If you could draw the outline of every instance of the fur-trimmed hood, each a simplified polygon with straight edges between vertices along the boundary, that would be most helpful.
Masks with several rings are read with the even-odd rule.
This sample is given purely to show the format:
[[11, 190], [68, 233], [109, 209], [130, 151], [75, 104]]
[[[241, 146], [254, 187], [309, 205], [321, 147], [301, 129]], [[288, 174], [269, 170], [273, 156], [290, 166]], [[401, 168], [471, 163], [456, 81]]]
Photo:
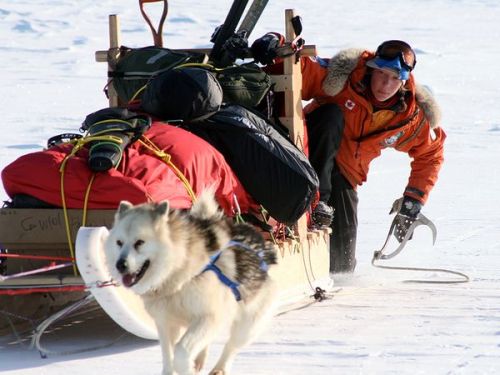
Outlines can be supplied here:
[[[331, 58], [327, 70], [327, 74], [322, 84], [322, 88], [327, 95], [334, 96], [341, 92], [345, 85], [350, 75], [358, 65], [360, 59], [366, 50], [355, 48], [349, 48], [341, 51]], [[415, 84], [415, 97], [419, 107], [423, 110], [431, 128], [435, 128], [439, 126], [441, 118], [441, 112], [438, 104], [429, 89], [421, 85]]]

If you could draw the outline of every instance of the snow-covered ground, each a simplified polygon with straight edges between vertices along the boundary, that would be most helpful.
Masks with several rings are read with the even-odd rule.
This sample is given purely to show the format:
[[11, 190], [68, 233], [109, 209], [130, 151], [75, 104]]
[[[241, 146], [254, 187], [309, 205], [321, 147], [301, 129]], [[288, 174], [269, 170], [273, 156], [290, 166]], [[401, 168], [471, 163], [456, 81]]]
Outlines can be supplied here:
[[[254, 34], [282, 30], [284, 8], [296, 8], [303, 17], [304, 36], [308, 44], [316, 44], [321, 56], [328, 56], [345, 47], [374, 48], [385, 39], [404, 39], [416, 48], [418, 61], [415, 73], [417, 80], [431, 87], [442, 106], [444, 128], [448, 134], [445, 165], [424, 212], [438, 226], [438, 240], [432, 248], [430, 232], [418, 228], [414, 240], [390, 264], [421, 267], [447, 268], [467, 273], [472, 278], [469, 284], [407, 284], [404, 280], [417, 277], [438, 280], [448, 276], [441, 274], [423, 274], [375, 269], [370, 264], [372, 253], [382, 245], [391, 220], [387, 214], [393, 200], [401, 194], [409, 174], [409, 162], [406, 156], [389, 151], [373, 163], [368, 183], [360, 189], [358, 268], [353, 276], [334, 278], [340, 291], [332, 299], [276, 317], [261, 336], [236, 358], [234, 374], [497, 374], [500, 370], [500, 235], [498, 196], [500, 189], [500, 92], [498, 88], [500, 73], [500, 3], [496, 0], [335, 0], [271, 0]], [[107, 15], [113, 13], [121, 15], [123, 44], [133, 46], [152, 44], [149, 32], [140, 15], [136, 0], [0, 0], [0, 101], [2, 108], [0, 147], [0, 169], [24, 153], [39, 150], [53, 134], [77, 130], [86, 114], [106, 106], [107, 102], [102, 92], [107, 67], [94, 61], [94, 51], [107, 48]], [[110, 347], [78, 355], [39, 357], [38, 353], [18, 344], [0, 348], [0, 372], [11, 374], [159, 374], [161, 367], [161, 354], [157, 343], [125, 335]], [[170, 1], [170, 12], [165, 29], [165, 45], [172, 48], [209, 46], [209, 36], [216, 25], [223, 21], [231, 0]], [[47, 335], [45, 344], [54, 351], [106, 343], [123, 334], [104, 316]], [[209, 367], [222, 347], [218, 342], [209, 356]], [[8, 199], [2, 189], [0, 199]]]

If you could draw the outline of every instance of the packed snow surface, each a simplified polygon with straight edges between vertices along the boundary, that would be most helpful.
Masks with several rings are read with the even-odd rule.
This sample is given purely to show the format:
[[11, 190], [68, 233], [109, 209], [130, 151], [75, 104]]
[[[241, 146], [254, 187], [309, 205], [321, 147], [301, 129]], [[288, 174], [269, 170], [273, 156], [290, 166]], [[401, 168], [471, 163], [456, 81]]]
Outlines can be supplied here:
[[[391, 221], [388, 213], [393, 201], [402, 194], [409, 175], [409, 160], [406, 155], [388, 151], [373, 163], [367, 183], [360, 188], [358, 266], [352, 276], [335, 276], [337, 293], [331, 299], [275, 317], [253, 344], [245, 348], [235, 360], [235, 374], [497, 374], [500, 370], [500, 233], [498, 196], [500, 191], [500, 93], [499, 2], [495, 0], [405, 0], [396, 2], [384, 0], [335, 1], [313, 0], [272, 0], [269, 4], [250, 40], [269, 31], [283, 31], [284, 8], [295, 8], [302, 17], [306, 44], [316, 44], [320, 56], [329, 57], [344, 48], [357, 47], [372, 49], [386, 39], [404, 39], [416, 49], [418, 62], [415, 71], [417, 81], [430, 87], [442, 107], [442, 126], [447, 133], [445, 164], [424, 211], [438, 227], [437, 243], [433, 246], [428, 229], [418, 229], [405, 250], [388, 264], [412, 267], [447, 268], [468, 274], [472, 282], [465, 284], [416, 284], [403, 282], [409, 279], [440, 280], [457, 278], [437, 272], [420, 273], [374, 269], [370, 263], [373, 251], [381, 247]], [[153, 44], [135, 0], [0, 0], [0, 101], [2, 105], [0, 164], [1, 169], [23, 154], [42, 149], [48, 137], [59, 133], [76, 131], [86, 115], [108, 105], [102, 90], [106, 80], [106, 65], [94, 61], [94, 52], [108, 48], [108, 14], [120, 14], [123, 44], [134, 47]], [[101, 313], [95, 312], [71, 325], [48, 333], [42, 343], [53, 351], [64, 351], [115, 342], [110, 347], [74, 355], [50, 355], [45, 360], [23, 344], [0, 341], [0, 372], [14, 375], [99, 374], [160, 374], [161, 355], [158, 343], [124, 334]], [[231, 0], [171, 1], [164, 36], [165, 45], [171, 48], [210, 47], [210, 34], [224, 19]], [[212, 366], [222, 346], [222, 339], [212, 347], [207, 368]], [[0, 189], [0, 199], [7, 200], [7, 194]]]

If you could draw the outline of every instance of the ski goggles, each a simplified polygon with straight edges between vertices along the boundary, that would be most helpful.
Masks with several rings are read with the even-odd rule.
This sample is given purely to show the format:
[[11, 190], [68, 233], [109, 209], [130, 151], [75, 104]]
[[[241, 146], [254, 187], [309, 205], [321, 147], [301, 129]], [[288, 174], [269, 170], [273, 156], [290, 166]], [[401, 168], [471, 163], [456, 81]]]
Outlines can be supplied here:
[[392, 60], [397, 57], [400, 60], [401, 66], [409, 71], [413, 70], [416, 64], [416, 56], [412, 48], [405, 42], [397, 40], [391, 40], [383, 43], [378, 47], [375, 56], [385, 60]]
[[397, 40], [391, 40], [383, 43], [378, 47], [375, 53], [375, 58], [367, 62], [367, 65], [374, 68], [384, 69], [384, 68], [393, 70], [399, 73], [399, 78], [403, 80], [407, 80], [411, 71], [413, 70], [416, 64], [416, 55], [410, 46], [405, 42]]

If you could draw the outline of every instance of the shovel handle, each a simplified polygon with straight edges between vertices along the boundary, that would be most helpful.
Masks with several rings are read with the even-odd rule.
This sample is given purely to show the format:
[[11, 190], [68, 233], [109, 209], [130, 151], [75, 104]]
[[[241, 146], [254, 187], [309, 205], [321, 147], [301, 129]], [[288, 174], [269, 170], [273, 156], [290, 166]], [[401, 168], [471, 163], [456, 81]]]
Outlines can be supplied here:
[[[139, 0], [139, 4], [141, 13], [146, 22], [150, 28], [153, 36], [154, 45], [157, 47], [163, 47], [163, 40], [162, 36], [163, 30], [163, 26], [167, 16], [168, 12], [168, 0]], [[144, 4], [149, 3], [159, 2], [162, 1], [164, 6], [163, 5], [163, 10], [157, 30], [153, 25], [149, 17], [146, 13], [144, 9]]]

